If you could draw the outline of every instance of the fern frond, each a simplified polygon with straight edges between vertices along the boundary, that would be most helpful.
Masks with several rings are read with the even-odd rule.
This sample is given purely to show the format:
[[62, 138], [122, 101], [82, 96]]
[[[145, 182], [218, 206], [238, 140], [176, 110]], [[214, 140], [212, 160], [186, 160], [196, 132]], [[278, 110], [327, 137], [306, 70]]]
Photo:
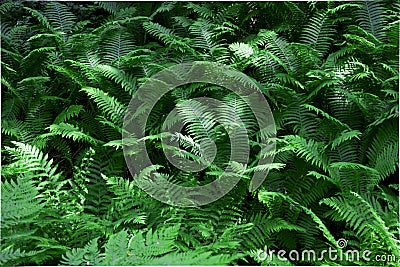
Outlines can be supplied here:
[[21, 3], [19, 2], [9, 1], [11, 2], [6, 2], [1, 4], [0, 7], [0, 14], [3, 15], [4, 15], [12, 9], [16, 7], [20, 6]]
[[105, 115], [110, 118], [111, 121], [119, 126], [122, 122], [122, 120], [126, 109], [127, 108], [117, 101], [117, 99], [109, 95], [103, 91], [99, 89], [90, 87], [84, 87], [80, 90], [88, 94], [90, 98], [91, 98], [95, 101], [98, 106], [98, 107], [103, 113]]
[[107, 185], [111, 186], [111, 191], [116, 195], [113, 208], [118, 215], [118, 220], [115, 224], [114, 228], [118, 228], [120, 225], [135, 224], [145, 224], [147, 217], [145, 213], [139, 208], [145, 204], [140, 190], [138, 186], [135, 181], [130, 181], [121, 177], [109, 177], [102, 175], [103, 179], [107, 182]]
[[[103, 264], [108, 265], [137, 265], [146, 264], [156, 257], [167, 253], [173, 251], [173, 243], [178, 233], [179, 225], [163, 228], [155, 231], [149, 230], [144, 237], [142, 232], [137, 232], [128, 241], [128, 235], [126, 231], [122, 231], [114, 235], [112, 235], [105, 247], [105, 255]], [[119, 255], [116, 258], [115, 255]]]
[[2, 194], [1, 195], [2, 207], [1, 226], [4, 237], [11, 234], [12, 236], [12, 227], [17, 225], [19, 223], [32, 223], [38, 216], [40, 211], [43, 207], [43, 202], [39, 194], [34, 182], [25, 178], [17, 178], [16, 181], [11, 180], [10, 182], [6, 181], [2, 182], [1, 187]]
[[215, 15], [212, 10], [209, 9], [207, 5], [203, 4], [204, 5], [200, 5], [195, 3], [188, 3], [186, 6], [187, 8], [192, 10], [196, 13], [200, 15], [202, 18], [206, 19], [210, 19], [215, 18]]
[[305, 231], [302, 227], [292, 224], [280, 218], [272, 218], [266, 214], [260, 212], [251, 216], [247, 221], [252, 224], [252, 228], [244, 237], [242, 242], [248, 249], [257, 248], [262, 248], [267, 244], [267, 240], [271, 238], [273, 233], [279, 232], [283, 230], [296, 231]]
[[326, 171], [328, 169], [329, 161], [328, 157], [325, 153], [324, 143], [315, 141], [311, 139], [307, 140], [299, 136], [285, 136], [284, 138], [288, 143], [289, 146], [298, 156], [303, 157], [312, 164], [316, 166], [321, 168]]
[[113, 25], [108, 27], [102, 32], [100, 36], [101, 44], [101, 53], [103, 57], [104, 64], [114, 65], [114, 63], [116, 67], [119, 67], [121, 63], [121, 57], [122, 57], [132, 51], [135, 47], [132, 36], [127, 32], [123, 26], [117, 26]]
[[248, 105], [245, 100], [235, 94], [228, 94], [222, 98], [222, 102], [228, 106], [223, 105], [219, 106], [216, 111], [222, 122], [229, 124], [235, 122], [239, 124], [239, 125], [243, 123], [244, 126], [248, 132], [250, 134], [258, 129], [258, 124], [252, 111]]
[[335, 213], [331, 213], [335, 220], [342, 220], [362, 238], [366, 238], [371, 235], [371, 231], [377, 234], [381, 239], [387, 245], [390, 252], [395, 254], [397, 258], [399, 256], [400, 246], [399, 242], [393, 233], [389, 229], [388, 227], [371, 203], [361, 195], [354, 192], [351, 192], [346, 194], [342, 194], [336, 197], [322, 200], [321, 202], [333, 208]]
[[[70, 11], [68, 7], [63, 4], [56, 2], [51, 2], [46, 5], [45, 14], [45, 15], [48, 19], [54, 28], [55, 30], [59, 31], [63, 34], [68, 34], [72, 27], [74, 26], [76, 19], [75, 15]], [[45, 22], [45, 20], [40, 18], [41, 22]]]
[[[203, 19], [199, 19], [193, 23], [189, 28], [189, 30], [194, 37], [192, 47], [204, 50], [213, 55], [223, 60], [226, 55], [227, 57], [227, 48], [220, 44], [222, 40], [217, 38], [221, 35], [216, 31], [215, 25]], [[210, 56], [207, 54], [203, 54], [206, 58]]]
[[30, 131], [28, 125], [22, 121], [16, 120], [17, 119], [12, 119], [10, 120], [6, 120], [2, 121], [1, 126], [1, 131], [3, 134], [15, 137], [18, 141], [25, 143], [29, 143], [30, 142], [35, 138], [34, 134]]
[[[48, 31], [53, 32], [53, 28], [48, 20], [43, 14], [36, 10], [28, 7], [24, 7], [24, 9], [28, 11], [33, 17], [37, 18], [40, 23], [46, 28], [44, 29], [50, 30]], [[30, 41], [32, 38], [31, 36]]]
[[[262, 202], [268, 204], [276, 199], [282, 199], [286, 201], [299, 208], [311, 217], [313, 221], [317, 224], [318, 229], [321, 230], [324, 235], [330, 243], [336, 247], [337, 245], [335, 239], [332, 235], [328, 229], [318, 216], [310, 209], [302, 205], [294, 200], [289, 196], [281, 193], [276, 192], [272, 192], [262, 191], [258, 193], [258, 199]], [[300, 229], [302, 228], [298, 228], [296, 229]]]
[[95, 3], [98, 5], [108, 12], [114, 15], [116, 15], [121, 8], [120, 3], [118, 2], [109, 2], [99, 1]]
[[56, 124], [63, 123], [70, 119], [71, 118], [77, 116], [82, 110], [83, 112], [83, 106], [81, 105], [71, 105], [66, 109], [61, 112], [55, 119], [53, 123]]
[[346, 162], [335, 162], [330, 164], [329, 172], [334, 179], [339, 180], [341, 184], [341, 188], [349, 187], [354, 191], [360, 192], [374, 188], [378, 183], [380, 181], [379, 172], [376, 170], [367, 166], [358, 163]]
[[54, 47], [39, 47], [41, 48], [34, 49], [29, 52], [29, 54], [22, 59], [21, 66], [22, 67], [24, 71], [29, 72], [33, 76], [37, 74], [37, 75], [41, 75], [42, 67], [41, 65], [45, 62], [49, 53], [54, 51], [57, 49]]
[[101, 258], [100, 252], [98, 248], [98, 238], [96, 238], [92, 240], [83, 248], [75, 248], [70, 251], [68, 251], [62, 256], [62, 260], [61, 263], [65, 265], [72, 265], [76, 266], [89, 265], [93, 265], [93, 266], [102, 264], [101, 263], [102, 257]]
[[399, 165], [398, 159], [399, 155], [398, 125], [390, 121], [386, 121], [388, 122], [382, 124], [373, 140], [368, 146], [368, 149], [366, 153], [370, 164], [372, 166], [379, 171], [381, 177], [385, 178], [389, 175], [395, 172]]
[[313, 16], [310, 20], [307, 25], [304, 29], [301, 39], [304, 43], [309, 45], [319, 51], [321, 56], [325, 55], [329, 49], [333, 40], [334, 33], [335, 33], [332, 22], [330, 21], [329, 14], [325, 11], [320, 11]]
[[278, 63], [279, 62], [285, 70], [289, 73], [295, 73], [297, 69], [295, 58], [291, 47], [285, 39], [277, 35], [277, 33], [270, 31], [261, 30], [258, 34], [255, 43], [258, 45], [263, 46], [274, 56], [279, 59]]
[[19, 248], [15, 249], [9, 248], [5, 248], [0, 251], [0, 263], [4, 266], [12, 265], [19, 262], [24, 262], [24, 258], [28, 258], [33, 256], [39, 253], [38, 251], [31, 251], [27, 252], [25, 251], [21, 251]]
[[343, 143], [354, 138], [360, 140], [359, 134], [360, 136], [361, 134], [361, 132], [357, 130], [345, 130], [341, 132], [339, 136], [334, 139], [331, 144], [331, 148], [334, 149]]
[[386, 10], [383, 4], [379, 1], [365, 1], [360, 9], [356, 14], [357, 16], [357, 20], [362, 28], [368, 32], [374, 35], [379, 41], [384, 41], [386, 37], [385, 34], [384, 27], [386, 24], [386, 18], [385, 16]]
[[291, 103], [290, 103], [286, 110], [284, 114], [284, 119], [287, 125], [291, 125], [295, 133], [297, 133], [301, 136], [308, 137], [314, 135], [316, 131], [318, 126], [318, 122], [317, 117], [314, 113], [310, 112], [308, 108], [302, 104], [302, 100], [300, 99]]
[[[53, 160], [49, 158], [47, 154], [43, 154], [37, 147], [31, 145], [18, 142], [12, 141], [15, 147], [5, 147], [8, 152], [13, 156], [16, 162], [15, 162], [7, 166], [7, 168], [15, 169], [19, 170], [13, 173], [29, 173], [32, 175], [31, 178], [38, 177], [48, 177], [49, 181], [44, 181], [40, 186], [50, 183], [50, 181], [55, 181], [59, 178], [60, 174], [57, 174], [57, 165], [52, 166]], [[41, 178], [42, 180], [46, 179]]]
[[241, 59], [246, 59], [250, 57], [254, 54], [254, 49], [249, 44], [243, 43], [234, 43], [229, 46], [229, 48]]
[[54, 134], [55, 135], [59, 135], [63, 137], [72, 139], [74, 141], [82, 141], [87, 142], [93, 144], [97, 144], [99, 141], [87, 134], [77, 127], [71, 124], [62, 122], [62, 123], [57, 124], [53, 124], [49, 126], [50, 133]]
[[308, 104], [303, 104], [302, 107], [304, 107], [315, 112], [316, 112], [317, 115], [321, 114], [323, 117], [336, 124], [344, 128], [345, 128], [350, 131], [351, 130], [349, 126], [346, 124], [337, 119], [320, 109], [312, 105]]
[[188, 131], [193, 137], [194, 141], [200, 142], [205, 139], [212, 138], [214, 133], [213, 129], [216, 122], [213, 118], [213, 114], [209, 111], [209, 107], [208, 107], [200, 102], [193, 100], [188, 100], [184, 102], [177, 105], [178, 113], [182, 118], [184, 122], [188, 125]]
[[152, 19], [157, 15], [162, 13], [170, 11], [174, 9], [176, 5], [176, 2], [163, 2], [151, 15], [149, 18]]
[[129, 92], [129, 94], [133, 96], [134, 92], [136, 89], [136, 78], [135, 78], [131, 75], [125, 73], [121, 71], [114, 67], [107, 65], [96, 65], [95, 69], [100, 72], [106, 77], [113, 80], [118, 84], [120, 84], [125, 91]]

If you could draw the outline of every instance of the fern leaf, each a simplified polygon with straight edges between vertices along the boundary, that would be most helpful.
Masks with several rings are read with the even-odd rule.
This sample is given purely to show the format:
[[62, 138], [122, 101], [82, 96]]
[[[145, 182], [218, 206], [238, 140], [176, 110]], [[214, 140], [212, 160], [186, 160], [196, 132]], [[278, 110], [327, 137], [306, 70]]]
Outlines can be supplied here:
[[38, 11], [28, 7], [24, 7], [24, 9], [28, 11], [32, 16], [37, 18], [40, 23], [48, 30], [52, 32], [53, 30], [53, 28], [47, 18], [42, 14]]
[[71, 124], [67, 123], [60, 123], [58, 124], [54, 124], [50, 125], [49, 130], [50, 128], [50, 133], [64, 137], [72, 139], [74, 141], [82, 141], [94, 144], [98, 143], [99, 141], [87, 134], [77, 127]]
[[110, 118], [112, 122], [118, 125], [122, 125], [122, 121], [126, 108], [122, 104], [117, 101], [117, 99], [111, 96], [99, 89], [90, 87], [85, 87], [81, 89], [81, 90], [85, 92], [97, 103], [98, 107], [106, 116]]
[[83, 110], [83, 106], [81, 105], [71, 105], [66, 109], [61, 112], [55, 119], [53, 123], [56, 124], [63, 123], [70, 119], [71, 117], [75, 117], [76, 116]]
[[111, 65], [115, 64], [116, 67], [119, 67], [121, 63], [121, 57], [122, 57], [132, 51], [135, 47], [132, 36], [127, 32], [123, 26], [117, 26], [113, 25], [106, 28], [100, 36], [102, 45], [101, 46], [101, 53], [103, 57], [104, 63]]
[[36, 187], [33, 181], [27, 180], [28, 179], [17, 178], [16, 181], [11, 180], [10, 182], [5, 181], [1, 183], [2, 189], [1, 199], [2, 203], [2, 207], [1, 226], [3, 234], [5, 234], [5, 230], [14, 226], [20, 223], [29, 223], [34, 221], [39, 214], [39, 212], [43, 207], [42, 199], [37, 195], [39, 195]]
[[367, 156], [371, 166], [374, 166], [379, 172], [382, 178], [384, 178], [391, 174], [395, 172], [398, 165], [399, 150], [398, 133], [398, 125], [390, 121], [388, 121], [382, 124], [373, 140], [369, 145], [367, 152]]
[[5, 248], [7, 249], [2, 249], [0, 252], [0, 263], [4, 266], [11, 265], [19, 262], [23, 262], [24, 258], [28, 258], [33, 256], [39, 253], [38, 251], [28, 251], [30, 252], [21, 251], [19, 248], [15, 249], [9, 248]]
[[349, 131], [350, 130], [344, 130], [344, 131], [340, 133], [340, 135], [333, 140], [331, 144], [332, 149], [334, 149], [343, 143], [354, 138], [358, 139], [359, 141], [359, 135], [361, 135], [361, 132], [357, 130], [353, 130]]
[[303, 33], [301, 38], [304, 43], [309, 45], [313, 47], [319, 51], [322, 56], [326, 54], [330, 47], [333, 40], [334, 32], [333, 26], [326, 11], [320, 11], [313, 16], [310, 20], [306, 27], [304, 28]]
[[[335, 239], [325, 225], [317, 215], [310, 209], [306, 207], [301, 205], [297, 202], [295, 201], [287, 195], [275, 192], [272, 192], [262, 191], [258, 193], [258, 197], [260, 201], [268, 204], [271, 199], [280, 198], [291, 203], [292, 205], [296, 205], [297, 206], [312, 218], [312, 220], [316, 223], [319, 230], [321, 230], [324, 235], [327, 239], [332, 245], [337, 246]], [[302, 228], [298, 228], [296, 229], [300, 229]]]
[[132, 76], [121, 71], [111, 66], [105, 65], [97, 65], [96, 68], [99, 71], [106, 77], [115, 81], [116, 83], [121, 85], [123, 89], [128, 92], [133, 96], [134, 93], [136, 89], [136, 79]]
[[52, 166], [54, 160], [50, 159], [47, 154], [43, 154], [37, 147], [31, 145], [13, 141], [12, 142], [16, 147], [6, 147], [6, 149], [13, 157], [17, 161], [7, 166], [7, 168], [17, 168], [18, 171], [13, 172], [16, 173], [24, 173], [31, 172], [32, 178], [37, 177], [48, 177], [50, 181], [44, 181], [45, 184], [51, 181], [57, 181], [59, 174], [56, 173], [57, 169], [57, 165]]
[[289, 147], [298, 155], [305, 158], [306, 160], [319, 167], [326, 171], [328, 168], [329, 160], [325, 153], [325, 145], [321, 142], [317, 142], [311, 139], [307, 140], [299, 136], [285, 136], [285, 140], [288, 141]]
[[70, 251], [68, 251], [62, 256], [62, 260], [61, 263], [65, 265], [73, 265], [78, 266], [85, 265], [89, 265], [93, 266], [100, 265], [102, 258], [98, 249], [98, 238], [96, 238], [92, 240], [83, 248], [75, 248]]
[[357, 15], [357, 20], [362, 28], [368, 32], [374, 35], [378, 40], [383, 41], [386, 39], [384, 28], [386, 21], [385, 14], [386, 10], [383, 5], [380, 1], [365, 1], [362, 6], [360, 10], [358, 10]]
[[263, 30], [258, 33], [258, 37], [256, 41], [257, 45], [265, 46], [268, 51], [277, 58], [279, 59], [278, 63], [279, 62], [285, 70], [289, 73], [295, 73], [297, 68], [294, 55], [291, 47], [284, 38], [278, 36], [275, 32], [271, 31], [267, 31]]
[[[51, 2], [46, 5], [45, 14], [45, 15], [53, 26], [55, 30], [59, 31], [63, 34], [67, 34], [71, 29], [75, 23], [76, 18], [74, 14], [70, 11], [68, 7], [63, 4], [56, 2]], [[44, 22], [45, 24], [45, 20], [41, 18], [40, 20]]]
[[350, 192], [350, 193], [327, 199], [322, 200], [321, 202], [333, 208], [337, 214], [336, 219], [343, 220], [362, 237], [367, 237], [370, 233], [370, 231], [374, 231], [381, 237], [381, 241], [386, 243], [390, 251], [398, 257], [400, 249], [399, 250], [400, 245], [394, 234], [390, 230], [376, 210], [369, 201], [368, 201], [360, 195], [354, 192]]
[[306, 108], [315, 112], [316, 112], [317, 115], [320, 114], [325, 118], [334, 123], [341, 126], [341, 127], [346, 128], [348, 129], [346, 130], [351, 130], [350, 127], [346, 124], [337, 119], [320, 109], [312, 105], [306, 104], [301, 105]]

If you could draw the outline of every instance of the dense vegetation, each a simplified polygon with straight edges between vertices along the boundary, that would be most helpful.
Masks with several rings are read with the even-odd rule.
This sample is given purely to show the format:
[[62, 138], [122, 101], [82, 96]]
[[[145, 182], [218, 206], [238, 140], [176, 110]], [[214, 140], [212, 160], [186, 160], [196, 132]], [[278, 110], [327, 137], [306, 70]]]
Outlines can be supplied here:
[[[322, 265], [397, 265], [394, 261], [373, 261], [375, 255], [393, 255], [400, 259], [398, 178], [399, 50], [399, 1], [338, 2], [239, 2], [235, 3], [165, 2], [30, 2], [8, 1], [0, 4], [1, 24], [2, 141], [1, 222], [1, 243], [0, 264], [5, 265], [197, 265]], [[248, 108], [237, 96], [220, 87], [197, 83], [179, 88], [162, 98], [152, 112], [147, 127], [149, 153], [165, 179], [188, 187], [213, 181], [229, 158], [226, 136], [216, 127], [200, 127], [196, 111], [203, 112], [201, 106], [181, 106], [187, 129], [180, 138], [195, 142], [196, 134], [206, 134], [218, 144], [217, 162], [207, 170], [196, 173], [185, 172], [173, 167], [163, 156], [159, 134], [166, 115], [183, 100], [201, 96], [213, 97], [227, 104], [245, 121], [252, 141], [249, 165], [239, 167], [240, 182], [231, 192], [217, 201], [201, 207], [174, 207], [155, 200], [139, 188], [129, 172], [124, 159], [121, 140], [123, 118], [127, 105], [139, 86], [156, 72], [176, 64], [194, 61], [211, 61], [228, 65], [248, 75], [259, 85], [273, 112], [277, 130], [275, 160], [265, 181], [259, 189], [250, 194], [248, 187], [254, 164], [263, 155], [257, 144], [258, 131]], [[371, 250], [371, 261], [321, 258], [313, 260], [261, 260], [256, 254], [260, 249], [297, 250], [340, 248], [339, 238], [349, 241], [344, 249]], [[197, 152], [186, 145], [189, 154]]]

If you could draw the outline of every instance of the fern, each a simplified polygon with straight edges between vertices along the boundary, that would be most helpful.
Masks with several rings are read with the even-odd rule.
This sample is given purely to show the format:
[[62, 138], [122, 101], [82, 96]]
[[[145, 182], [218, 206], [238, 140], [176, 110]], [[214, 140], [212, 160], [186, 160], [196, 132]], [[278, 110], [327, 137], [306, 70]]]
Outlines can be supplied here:
[[127, 54], [132, 51], [135, 47], [132, 39], [121, 26], [110, 26], [103, 31], [100, 36], [103, 44], [102, 46], [101, 53], [103, 55], [103, 59], [104, 63], [118, 67], [120, 66], [121, 57]]
[[114, 212], [119, 214], [118, 219], [115, 223], [115, 228], [117, 228], [121, 225], [134, 224], [145, 224], [146, 218], [146, 214], [137, 208], [146, 204], [141, 200], [142, 194], [139, 190], [139, 188], [135, 182], [132, 182], [120, 177], [107, 177], [103, 175], [103, 179], [105, 179], [108, 185], [110, 185], [114, 194], [116, 195], [113, 207]]
[[[202, 3], [168, 2], [162, 3], [110, 2], [80, 3], [6, 1], [0, 3], [1, 25], [2, 142], [1, 221], [2, 238], [0, 260], [1, 265], [244, 265], [374, 265], [396, 266], [396, 262], [350, 261], [321, 259], [298, 261], [289, 258], [264, 261], [256, 254], [266, 246], [275, 250], [314, 250], [319, 253], [330, 247], [339, 250], [336, 241], [341, 238], [348, 240], [348, 250], [371, 251], [371, 257], [384, 254], [399, 257], [398, 183], [396, 177], [398, 173], [398, 61], [399, 3], [380, 2], [272, 2]], [[248, 98], [237, 95], [220, 86], [198, 82], [178, 86], [159, 99], [156, 90], [146, 90], [145, 94], [137, 95], [141, 86], [159, 86], [153, 75], [174, 65], [198, 61], [195, 68], [172, 73], [171, 79], [197, 75], [199, 70], [216, 80], [257, 91]], [[226, 175], [237, 179], [237, 185], [216, 201], [200, 207], [195, 206], [199, 199], [212, 199], [227, 188], [217, 187], [202, 195], [192, 193], [186, 194], [161, 182], [166, 181], [196, 192], [193, 187], [206, 185]], [[131, 98], [138, 98], [143, 104], [139, 109], [128, 111], [140, 119], [136, 127], [145, 133], [139, 138], [127, 133], [123, 123]], [[219, 62], [244, 74], [238, 75], [218, 76], [213, 69], [196, 68], [205, 64], [200, 61]], [[271, 112], [276, 126], [260, 129], [258, 120], [270, 119], [258, 115]], [[263, 105], [248, 106], [248, 100], [261, 100], [265, 97], [271, 108], [266, 111]], [[151, 162], [142, 170], [139, 162], [133, 161], [146, 152]], [[192, 207], [168, 206], [172, 197]], [[167, 203], [154, 199], [151, 195], [162, 193]], [[216, 101], [201, 101], [202, 96]], [[154, 185], [154, 177], [162, 183]]]
[[315, 164], [317, 167], [321, 167], [322, 169], [327, 170], [327, 168], [329, 161], [327, 157], [324, 152], [325, 149], [322, 142], [316, 142], [311, 139], [307, 141], [307, 140], [298, 136], [286, 136], [285, 140], [286, 139], [289, 143], [292, 150], [298, 155], [305, 158], [306, 160], [311, 162], [311, 164]]
[[[293, 205], [298, 205], [300, 209], [310, 216], [313, 221], [317, 224], [318, 229], [322, 231], [324, 235], [331, 243], [332, 244], [336, 246], [337, 245], [335, 241], [335, 239], [321, 220], [312, 210], [306, 207], [300, 205], [295, 201], [288, 196], [285, 196], [284, 194], [273, 192], [267, 192], [263, 191], [265, 192], [260, 192], [258, 196], [260, 201], [264, 202], [269, 203], [270, 199], [274, 200], [274, 198], [281, 198], [286, 201], [290, 202]], [[296, 228], [298, 229], [296, 230], [300, 229], [302, 228]]]
[[130, 75], [125, 74], [117, 69], [111, 66], [105, 65], [97, 65], [96, 68], [97, 69], [106, 77], [115, 81], [116, 83], [121, 85], [126, 91], [130, 93], [130, 95], [133, 95], [136, 88], [135, 87], [136, 83], [136, 79]]
[[54, 124], [50, 125], [49, 129], [51, 134], [58, 135], [62, 136], [63, 137], [69, 138], [75, 141], [83, 141], [95, 144], [99, 141], [93, 138], [89, 135], [83, 132], [78, 128], [71, 124], [65, 123], [60, 123], [58, 124]]
[[[49, 160], [48, 155], [43, 154], [37, 147], [18, 142], [12, 141], [16, 148], [6, 147], [6, 149], [16, 160], [15, 162], [5, 167], [6, 169], [10, 168], [9, 172], [12, 173], [13, 168], [19, 170], [15, 173], [31, 173], [31, 178], [38, 177], [48, 177], [53, 181], [57, 181], [59, 174], [57, 174], [57, 166], [52, 167], [53, 160]], [[43, 181], [43, 185], [49, 182]], [[41, 180], [44, 178], [40, 178]]]
[[[28, 7], [24, 7], [24, 9], [25, 9], [32, 14], [32, 16], [36, 17], [38, 20], [47, 30], [52, 31], [53, 31], [53, 28], [47, 18], [42, 14], [38, 11]], [[35, 37], [32, 37], [28, 40], [33, 40], [31, 39]], [[36, 35], [37, 37], [35, 38], [38, 38], [38, 35]]]
[[99, 89], [95, 88], [87, 87], [85, 87], [81, 90], [85, 92], [98, 104], [99, 109], [107, 116], [109, 117], [112, 122], [118, 125], [122, 124], [122, 119], [125, 111], [125, 107], [117, 101], [118, 100]]
[[257, 36], [256, 43], [258, 45], [265, 46], [266, 49], [271, 52], [271, 53], [288, 73], [292, 73], [296, 71], [297, 66], [294, 60], [293, 52], [290, 46], [284, 38], [278, 36], [275, 32], [271, 31], [260, 31]]
[[221, 40], [217, 39], [224, 33], [224, 30], [219, 32], [215, 24], [211, 24], [207, 20], [199, 19], [193, 23], [189, 28], [189, 30], [194, 37], [192, 47], [200, 49], [208, 52], [200, 54], [204, 58], [208, 58], [215, 59], [219, 62], [224, 62], [227, 56], [227, 48], [221, 44]]
[[[76, 18], [75, 17], [73, 13], [69, 11], [68, 7], [60, 3], [56, 2], [51, 2], [46, 5], [45, 15], [51, 23], [55, 30], [59, 31], [63, 34], [68, 34], [68, 33], [71, 29], [75, 23]], [[47, 25], [44, 19], [40, 19], [42, 23], [43, 21], [47, 27]]]
[[294, 132], [299, 134], [299, 136], [310, 137], [314, 135], [317, 128], [317, 122], [315, 114], [311, 113], [306, 107], [308, 106], [301, 105], [301, 99], [297, 100], [299, 101], [295, 101], [290, 104], [285, 111], [285, 120], [289, 126], [293, 124]]
[[378, 40], [382, 41], [386, 38], [384, 30], [384, 26], [386, 21], [385, 16], [385, 9], [381, 2], [375, 1], [377, 2], [370, 2], [366, 1], [357, 13], [357, 20], [362, 28], [368, 32], [374, 35]]
[[54, 124], [64, 123], [71, 118], [76, 116], [83, 110], [83, 106], [81, 105], [72, 105], [70, 106], [59, 114], [55, 119], [54, 122]]
[[[393, 232], [390, 231], [388, 227], [376, 211], [372, 204], [362, 196], [354, 192], [349, 192], [351, 193], [341, 195], [336, 197], [323, 200], [320, 202], [331, 206], [337, 214], [331, 213], [336, 220], [344, 220], [349, 227], [353, 229], [362, 238], [368, 237], [371, 233], [371, 231], [377, 234], [381, 239], [387, 245], [390, 252], [398, 256], [399, 247], [399, 243]], [[353, 208], [357, 206], [357, 209]]]
[[39, 211], [43, 206], [41, 199], [36, 196], [38, 196], [38, 192], [33, 181], [27, 180], [26, 176], [25, 178], [20, 178], [15, 181], [2, 183], [2, 216], [1, 221], [3, 232], [4, 234], [7, 229], [8, 234], [12, 234], [12, 227], [17, 225], [19, 223], [26, 223], [33, 222], [37, 218]]
[[345, 131], [341, 132], [339, 136], [333, 140], [331, 146], [333, 150], [341, 144], [353, 138], [355, 138], [359, 139], [359, 135], [361, 135], [361, 133], [359, 131], [355, 130], [350, 131], [348, 130], [343, 130]]
[[243, 243], [248, 249], [257, 248], [263, 248], [267, 244], [267, 240], [272, 238], [273, 233], [277, 233], [283, 230], [298, 231], [304, 231], [304, 229], [296, 225], [294, 225], [280, 218], [272, 218], [265, 214], [259, 213], [253, 215], [249, 220], [253, 226], [251, 230], [244, 236]]
[[28, 252], [22, 251], [19, 249], [14, 250], [9, 248], [7, 248], [0, 251], [0, 263], [4, 265], [5, 266], [11, 266], [19, 262], [23, 262], [24, 258], [31, 257], [37, 254], [39, 252], [34, 251], [30, 251]]
[[398, 141], [397, 137], [398, 127], [393, 124], [389, 122], [383, 125], [379, 129], [376, 135], [367, 152], [367, 156], [371, 165], [375, 167], [380, 174], [381, 177], [384, 178], [391, 174], [395, 172], [396, 168], [398, 165]]
[[322, 11], [315, 14], [310, 20], [306, 27], [303, 31], [302, 41], [318, 50], [322, 56], [325, 55], [330, 47], [334, 35], [334, 31], [332, 23], [329, 18], [327, 11]]

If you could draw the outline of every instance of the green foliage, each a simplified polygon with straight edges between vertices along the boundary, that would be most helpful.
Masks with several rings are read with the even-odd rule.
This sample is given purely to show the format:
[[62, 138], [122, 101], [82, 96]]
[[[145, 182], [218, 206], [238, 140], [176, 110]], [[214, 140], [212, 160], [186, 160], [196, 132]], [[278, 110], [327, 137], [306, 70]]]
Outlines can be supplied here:
[[[275, 257], [270, 261], [262, 261], [256, 254], [266, 246], [275, 250], [313, 250], [317, 252], [338, 247], [337, 241], [342, 238], [349, 241], [346, 249], [371, 251], [371, 257], [385, 254], [400, 257], [398, 198], [399, 150], [399, 5], [396, 1], [330, 2], [84, 2], [5, 1], [0, 5], [1, 25], [1, 76], [2, 90], [1, 127], [2, 138], [1, 225], [0, 264], [7, 266], [26, 265], [310, 265], [371, 265], [396, 266], [397, 262], [357, 261], [322, 259], [299, 261]], [[201, 207], [173, 207], [155, 200], [140, 188], [126, 166], [121, 137], [125, 112], [137, 89], [155, 73], [173, 65], [192, 61], [212, 61], [228, 65], [251, 77], [270, 104], [276, 124], [277, 132], [274, 162], [257, 166], [258, 160], [271, 155], [262, 149], [259, 139], [266, 134], [258, 128], [254, 114], [243, 99], [219, 86], [197, 83], [181, 86], [161, 98], [154, 107], [145, 126], [146, 147], [153, 164], [139, 174], [139, 178], [148, 179], [151, 172], [157, 170], [162, 178], [179, 185], [188, 187], [209, 184], [230, 165], [232, 174], [241, 179], [233, 190], [217, 201]], [[248, 164], [229, 161], [231, 151], [229, 125], [240, 125], [247, 131], [250, 151]], [[205, 138], [213, 140], [218, 154], [206, 169], [197, 173], [180, 170], [165, 158], [163, 148], [175, 158], [198, 161], [212, 149], [212, 144], [201, 142]], [[162, 147], [162, 128], [167, 116], [173, 109], [185, 125], [182, 132], [167, 137], [179, 144], [179, 148]], [[248, 192], [252, 174], [268, 170], [270, 174], [256, 192]], [[194, 99], [203, 96], [214, 98], [224, 104], [214, 110]]]

